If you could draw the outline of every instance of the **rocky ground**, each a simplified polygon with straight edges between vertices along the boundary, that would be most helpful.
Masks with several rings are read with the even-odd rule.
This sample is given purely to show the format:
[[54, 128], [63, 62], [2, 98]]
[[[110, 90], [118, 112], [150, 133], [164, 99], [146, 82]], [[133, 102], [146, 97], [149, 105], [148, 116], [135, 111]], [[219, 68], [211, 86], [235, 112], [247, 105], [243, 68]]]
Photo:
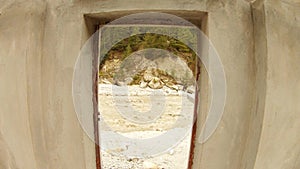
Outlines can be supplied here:
[[99, 81], [100, 84], [114, 84], [120, 86], [131, 85], [129, 86], [135, 85], [139, 85], [140, 88], [146, 88], [148, 87], [152, 89], [161, 89], [164, 87], [168, 88], [172, 90], [181, 91], [185, 91], [189, 93], [194, 93], [195, 89], [192, 80], [188, 83], [177, 79], [178, 80], [175, 79], [170, 75], [166, 72], [162, 70], [154, 68], [147, 68], [137, 73], [133, 78], [129, 77], [122, 80], [118, 80], [111, 78], [106, 78], [102, 76], [100, 76]]
[[[174, 148], [170, 147], [160, 154], [146, 157], [132, 157], [120, 156], [124, 150], [122, 146], [104, 150], [101, 151], [102, 167], [106, 169], [182, 169], [187, 168], [190, 142], [193, 108], [193, 91], [187, 92], [180, 90], [178, 85], [176, 89], [173, 87], [169, 87], [165, 84], [157, 89], [153, 89], [149, 83], [153, 78], [144, 86], [135, 85], [129, 86], [120, 86], [109, 84], [99, 84], [99, 109], [101, 113], [100, 131], [103, 140], [111, 132], [115, 132], [129, 138], [144, 139], [156, 137], [171, 130], [178, 131], [188, 131], [179, 140], [168, 140], [168, 142], [174, 142]], [[128, 105], [131, 105], [134, 110], [141, 112], [142, 116], [137, 119], [145, 121], [148, 117], [150, 119], [146, 123], [140, 123], [134, 122], [126, 118], [126, 111], [128, 111]], [[150, 95], [154, 92], [160, 92], [155, 97], [158, 101], [152, 103]], [[162, 102], [164, 105], [163, 113], [159, 114], [156, 114], [158, 110], [154, 107], [159, 107]], [[102, 127], [101, 122], [105, 122], [109, 127]], [[176, 124], [177, 120], [181, 120], [180, 124]], [[125, 146], [130, 149], [130, 144]], [[116, 108], [116, 102], [119, 107], [120, 108]], [[154, 104], [151, 110], [151, 104]]]

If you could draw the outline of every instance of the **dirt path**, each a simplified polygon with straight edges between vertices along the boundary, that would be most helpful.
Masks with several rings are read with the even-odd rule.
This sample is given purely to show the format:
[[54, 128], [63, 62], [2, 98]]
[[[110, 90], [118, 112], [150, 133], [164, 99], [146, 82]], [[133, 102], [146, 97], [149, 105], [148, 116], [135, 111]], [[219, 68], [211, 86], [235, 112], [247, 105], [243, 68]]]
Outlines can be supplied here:
[[[110, 137], [110, 133], [117, 133], [128, 138], [137, 139], [148, 139], [157, 137], [172, 130], [177, 131], [186, 131], [181, 140], [168, 140], [167, 142], [172, 143], [176, 147], [165, 149], [165, 151], [158, 155], [145, 157], [131, 158], [118, 155], [124, 151], [124, 146], [120, 143], [121, 147], [107, 148], [101, 151], [102, 167], [105, 169], [141, 169], [146, 168], [183, 169], [187, 167], [190, 142], [190, 129], [192, 122], [193, 107], [194, 105], [192, 101], [187, 97], [187, 93], [166, 88], [156, 90], [147, 88], [143, 89], [138, 86], [128, 86], [128, 97], [124, 87], [113, 86], [113, 93], [112, 90], [112, 85], [102, 84], [99, 87], [99, 109], [101, 113], [101, 117], [100, 129], [102, 140]], [[151, 107], [151, 92], [161, 92], [152, 98], [152, 100], [155, 100], [153, 107]], [[135, 117], [130, 110], [134, 110], [140, 113]], [[125, 146], [125, 147], [129, 148], [133, 145], [129, 144]], [[100, 145], [105, 147], [104, 142]], [[102, 125], [104, 121], [107, 126]], [[160, 153], [160, 150], [155, 151]]]

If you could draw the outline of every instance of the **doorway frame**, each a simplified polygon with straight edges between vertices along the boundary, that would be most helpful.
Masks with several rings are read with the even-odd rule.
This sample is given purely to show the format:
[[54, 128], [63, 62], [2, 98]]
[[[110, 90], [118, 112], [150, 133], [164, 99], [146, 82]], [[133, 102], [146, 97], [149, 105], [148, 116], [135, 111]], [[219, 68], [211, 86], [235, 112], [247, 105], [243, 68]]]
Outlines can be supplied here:
[[[85, 14], [84, 18], [87, 29], [87, 34], [92, 35], [98, 32], [98, 35], [94, 36], [93, 42], [93, 46], [92, 77], [93, 81], [92, 85], [93, 93], [93, 111], [94, 109], [93, 118], [94, 134], [96, 162], [96, 169], [101, 169], [101, 156], [98, 123], [99, 112], [98, 109], [98, 75], [99, 71], [98, 64], [99, 66], [98, 60], [99, 54], [98, 56], [99, 51], [98, 47], [99, 43], [99, 31], [100, 25], [103, 25], [111, 21], [127, 15], [139, 13], [144, 12], [158, 12], [170, 14], [180, 17], [187, 20], [195, 25], [208, 36], [208, 29], [207, 25], [208, 17], [208, 13], [203, 11], [175, 10], [131, 10], [127, 11], [119, 11], [105, 12], [89, 14]], [[195, 92], [194, 113], [194, 121], [192, 129], [192, 134], [190, 142], [189, 158], [188, 163], [188, 169], [192, 169], [194, 157], [194, 153], [196, 141], [197, 128], [199, 128], [197, 124], [199, 120], [202, 121], [206, 118], [206, 113], [207, 103], [199, 100], [208, 100], [209, 94], [199, 91], [208, 91], [209, 81], [208, 76], [201, 73], [206, 71], [204, 66], [199, 66], [203, 64], [197, 58], [196, 62], [196, 83], [197, 83]], [[205, 107], [201, 110], [200, 107]], [[201, 50], [199, 53], [203, 53]]]

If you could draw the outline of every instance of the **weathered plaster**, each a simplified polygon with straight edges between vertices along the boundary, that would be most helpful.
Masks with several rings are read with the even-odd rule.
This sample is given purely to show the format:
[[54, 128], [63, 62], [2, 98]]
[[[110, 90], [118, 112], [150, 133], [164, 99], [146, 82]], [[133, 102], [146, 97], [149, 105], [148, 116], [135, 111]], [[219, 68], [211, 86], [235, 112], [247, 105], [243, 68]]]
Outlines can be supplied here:
[[286, 169], [294, 169], [299, 168], [300, 146], [300, 122], [299, 124], [300, 116], [300, 104], [300, 82], [299, 78], [300, 68], [299, 64], [300, 60], [300, 46], [299, 42], [300, 36], [300, 5], [294, 1], [284, 0], [286, 1], [265, 1], [265, 19], [266, 25], [268, 58], [267, 63], [267, 79], [265, 115], [263, 121], [262, 132], [259, 147], [255, 165], [255, 169], [271, 169], [275, 168]]
[[[84, 16], [93, 16], [112, 12], [149, 11], [197, 11], [209, 13], [201, 19], [203, 28], [217, 50], [223, 63], [227, 80], [227, 97], [224, 115], [216, 131], [205, 144], [196, 144], [195, 152], [194, 168], [217, 169], [293, 169], [300, 168], [299, 158], [300, 150], [299, 144], [300, 139], [299, 106], [300, 99], [299, 62], [299, 30], [300, 24], [299, 3], [291, 0], [262, 1], [258, 0], [252, 4], [246, 1], [217, 0], [213, 1], [187, 0], [154, 0], [150, 1], [122, 0], [112, 0], [94, 1], [90, 0], [56, 1], [27, 1], [18, 0], [14, 1], [0, 1], [0, 104], [0, 166], [27, 169], [95, 169], [95, 162], [94, 145], [84, 132], [79, 123], [75, 113], [72, 97], [72, 83], [73, 71], [77, 57], [82, 46], [92, 33]], [[205, 118], [205, 113], [208, 108], [209, 97], [202, 94], [201, 115], [198, 121], [199, 132]], [[203, 89], [210, 90], [206, 82], [200, 81], [200, 85], [206, 85]]]

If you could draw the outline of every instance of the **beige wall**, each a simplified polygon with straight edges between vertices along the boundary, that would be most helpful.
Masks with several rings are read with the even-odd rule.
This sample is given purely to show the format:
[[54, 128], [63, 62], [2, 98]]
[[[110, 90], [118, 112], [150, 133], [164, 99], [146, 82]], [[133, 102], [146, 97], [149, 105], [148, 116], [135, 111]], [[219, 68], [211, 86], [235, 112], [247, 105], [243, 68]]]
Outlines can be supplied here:
[[[74, 66], [81, 47], [89, 35], [85, 23], [83, 15], [115, 11], [146, 10], [196, 10], [208, 12], [207, 25], [207, 34], [220, 55], [225, 70], [227, 81], [227, 98], [223, 117], [216, 131], [205, 144], [196, 144], [194, 164], [194, 168], [211, 169], [291, 169], [300, 168], [300, 144], [300, 131], [300, 105], [300, 80], [299, 51], [300, 5], [291, 5], [292, 0], [278, 1], [258, 1], [253, 4], [243, 0], [235, 1], [197, 1], [167, 0], [137, 1], [133, 0], [77, 1], [6, 1], [0, 0], [0, 104], [0, 168], [41, 169], [90, 169], [95, 168], [94, 146], [82, 129], [75, 114], [72, 98], [72, 80]], [[198, 121], [199, 130], [204, 121], [205, 113]], [[204, 99], [204, 104], [210, 102]]]
[[[247, 137], [248, 125], [252, 107], [253, 93], [255, 79], [253, 61], [254, 63], [253, 48], [253, 34], [251, 12], [250, 4], [245, 1], [228, 1], [224, 3], [218, 2], [210, 4], [212, 5], [208, 12], [208, 31], [209, 37], [216, 49], [224, 66], [227, 84], [227, 96], [224, 114], [216, 131], [206, 143], [202, 144], [197, 143], [195, 153], [194, 164], [195, 168], [208, 169], [240, 169], [241, 161], [245, 147], [245, 142]], [[202, 125], [205, 117], [201, 117], [198, 122], [198, 126]], [[198, 130], [197, 138], [198, 138], [200, 130]], [[206, 104], [210, 103], [209, 99]]]
[[300, 168], [300, 114], [300, 64], [299, 66], [300, 58], [300, 3], [292, 0], [288, 1], [267, 1], [264, 3], [266, 16], [265, 16], [268, 57], [267, 70], [267, 84], [265, 110], [262, 128], [262, 133], [256, 161], [255, 169], [271, 169], [275, 168], [286, 169], [295, 169]]
[[1, 48], [0, 55], [0, 104], [0, 140], [1, 144], [0, 153], [0, 158], [1, 168], [18, 168], [37, 168], [37, 163], [36, 158], [46, 155], [37, 153], [44, 148], [36, 149], [37, 144], [44, 144], [45, 142], [42, 137], [43, 130], [40, 126], [41, 119], [34, 115], [42, 116], [40, 97], [41, 91], [40, 89], [41, 75], [40, 71], [42, 34], [43, 32], [42, 14], [45, 9], [43, 3], [19, 2], [2, 2], [0, 20], [0, 44]]

